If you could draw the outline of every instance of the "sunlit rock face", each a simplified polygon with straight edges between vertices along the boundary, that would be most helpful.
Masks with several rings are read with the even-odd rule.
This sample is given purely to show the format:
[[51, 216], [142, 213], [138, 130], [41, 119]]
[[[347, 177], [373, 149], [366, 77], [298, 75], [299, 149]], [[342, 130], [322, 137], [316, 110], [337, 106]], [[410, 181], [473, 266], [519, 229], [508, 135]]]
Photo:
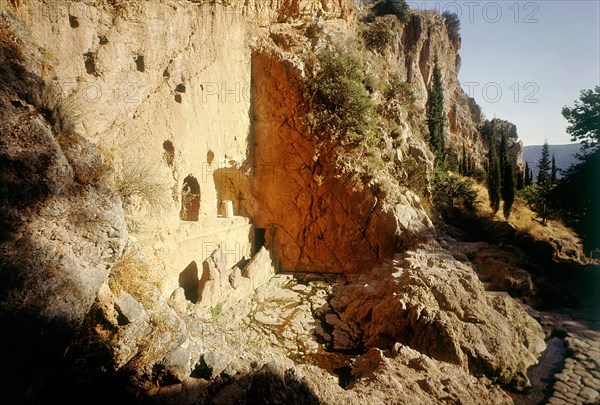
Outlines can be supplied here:
[[[320, 152], [315, 136], [305, 130], [307, 57], [324, 43], [312, 43], [305, 35], [315, 24], [328, 34], [319, 41], [355, 33], [356, 12], [351, 1], [273, 1], [205, 2], [185, 0], [54, 2], [20, 0], [0, 3], [12, 14], [2, 14], [0, 125], [3, 136], [0, 144], [2, 220], [0, 295], [3, 343], [20, 348], [3, 368], [1, 382], [19, 380], [15, 395], [26, 393], [34, 401], [50, 389], [55, 364], [74, 361], [65, 384], [92, 384], [92, 395], [114, 395], [98, 388], [108, 369], [126, 376], [140, 395], [178, 403], [264, 399], [272, 384], [303, 403], [373, 403], [415, 398], [427, 404], [451, 398], [464, 403], [508, 399], [487, 377], [524, 385], [524, 369], [533, 362], [540, 349], [538, 328], [507, 296], [487, 296], [468, 264], [459, 263], [432, 241], [438, 234], [417, 195], [404, 187], [394, 203], [384, 201], [372, 188], [346, 176], [333, 157]], [[450, 41], [441, 17], [416, 11], [405, 25], [395, 21], [388, 66], [415, 89], [418, 119], [422, 119], [436, 56], [444, 79], [449, 144], [462, 151], [462, 144], [480, 167], [484, 163], [484, 143], [475, 130], [483, 118], [477, 106], [465, 96], [456, 80], [458, 43]], [[333, 366], [298, 366], [290, 359], [307, 362], [323, 355], [323, 346], [335, 350], [354, 349], [362, 353], [352, 365], [353, 387], [345, 392], [332, 375]], [[417, 158], [426, 174], [433, 169], [433, 157], [420, 130], [404, 122], [399, 125], [403, 144], [392, 151], [399, 164], [406, 157]], [[67, 132], [56, 126], [55, 112], [35, 93], [37, 88], [57, 88], [75, 125]], [[340, 273], [334, 277], [301, 282], [276, 272]], [[389, 263], [395, 253], [409, 250], [412, 256]], [[127, 269], [129, 280], [113, 281]], [[125, 260], [134, 253], [139, 262]]]
[[[194, 261], [204, 261], [220, 242], [231, 255], [231, 264], [248, 257], [255, 243], [252, 224], [264, 231], [284, 270], [334, 272], [360, 271], [415, 240], [431, 226], [419, 202], [409, 193], [398, 208], [385, 207], [368, 189], [341, 182], [330, 156], [316, 157], [316, 144], [303, 128], [305, 77], [297, 43], [310, 47], [306, 39], [298, 38], [298, 25], [319, 21], [332, 32], [352, 32], [357, 15], [352, 3], [344, 1], [328, 1], [217, 3], [158, 1], [129, 4], [114, 2], [47, 4], [24, 0], [16, 9], [38, 41], [45, 46], [57, 72], [54, 80], [82, 111], [79, 128], [84, 136], [111, 154], [116, 172], [126, 172], [130, 166], [150, 167], [149, 175], [162, 185], [167, 206], [161, 216], [147, 215], [134, 221], [161, 234], [164, 241], [151, 252], [166, 266], [161, 289], [167, 294], [178, 287], [173, 278]], [[449, 144], [461, 151], [463, 144], [479, 166], [483, 164], [483, 145], [475, 130], [482, 118], [478, 106], [466, 97], [457, 80], [457, 54], [460, 44], [450, 41], [441, 17], [416, 10], [406, 24], [392, 23], [395, 33], [388, 62], [390, 69], [412, 85], [420, 111], [424, 112], [434, 61], [437, 56], [445, 87]], [[407, 126], [402, 130], [408, 146], [398, 156], [416, 156], [425, 161], [429, 159], [424, 142]], [[224, 221], [222, 206], [224, 201], [232, 201], [234, 220]], [[264, 40], [270, 38], [292, 38], [287, 49]]]

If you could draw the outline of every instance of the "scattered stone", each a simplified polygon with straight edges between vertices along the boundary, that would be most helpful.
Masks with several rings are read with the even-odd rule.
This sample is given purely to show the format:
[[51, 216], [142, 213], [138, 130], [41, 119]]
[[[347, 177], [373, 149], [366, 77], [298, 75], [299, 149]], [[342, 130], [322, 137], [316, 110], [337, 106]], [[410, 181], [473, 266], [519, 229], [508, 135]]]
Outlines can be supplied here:
[[191, 354], [189, 350], [183, 347], [179, 347], [166, 355], [163, 360], [163, 364], [165, 365], [165, 369], [167, 370], [175, 376], [181, 381], [190, 375], [190, 359]]
[[133, 298], [130, 294], [125, 291], [121, 291], [115, 302], [115, 306], [120, 315], [124, 317], [127, 323], [135, 322], [147, 316], [146, 312], [143, 305]]
[[186, 299], [185, 291], [182, 287], [178, 287], [172, 294], [169, 300], [172, 306], [184, 314], [187, 310], [188, 304], [191, 302]]
[[207, 368], [210, 373], [210, 378], [214, 378], [220, 375], [227, 367], [230, 363], [232, 359], [228, 355], [224, 353], [214, 352], [211, 351], [204, 354], [201, 359], [200, 364]]

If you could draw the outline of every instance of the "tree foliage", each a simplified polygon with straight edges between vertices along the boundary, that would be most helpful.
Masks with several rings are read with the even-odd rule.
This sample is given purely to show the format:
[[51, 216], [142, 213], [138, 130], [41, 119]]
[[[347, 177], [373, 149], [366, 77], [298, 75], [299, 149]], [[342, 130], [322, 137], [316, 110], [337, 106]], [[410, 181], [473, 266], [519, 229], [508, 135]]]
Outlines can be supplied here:
[[429, 142], [432, 150], [436, 157], [436, 164], [442, 165], [445, 159], [446, 153], [444, 126], [445, 121], [444, 116], [444, 100], [442, 79], [437, 57], [434, 59], [434, 66], [431, 86], [428, 93], [427, 108], [427, 121], [429, 132]]
[[501, 196], [504, 203], [503, 208], [503, 212], [506, 219], [509, 218], [513, 203], [514, 202], [516, 189], [515, 172], [514, 166], [510, 158], [508, 147], [508, 133], [501, 133], [500, 156], [500, 165], [502, 173], [501, 188]]
[[444, 21], [447, 28], [449, 38], [452, 42], [457, 43], [460, 39], [460, 30], [461, 26], [459, 16], [455, 13], [448, 11], [444, 11], [442, 15], [445, 19]]
[[373, 11], [377, 16], [390, 15], [395, 15], [399, 20], [404, 22], [408, 21], [409, 11], [409, 7], [405, 0], [382, 0], [373, 5]]
[[544, 225], [550, 214], [550, 208], [548, 203], [549, 197], [549, 188], [545, 188], [541, 186], [537, 182], [528, 186], [523, 189], [521, 194], [527, 203], [530, 209], [539, 215]]
[[542, 148], [542, 154], [538, 163], [538, 172], [537, 181], [535, 184], [525, 188], [524, 197], [531, 209], [539, 215], [545, 225], [552, 212], [552, 208], [549, 199], [554, 186], [552, 179], [551, 164], [548, 144], [546, 140]]
[[501, 175], [500, 162], [497, 150], [496, 142], [493, 135], [489, 146], [488, 157], [488, 175], [487, 179], [488, 193], [491, 208], [494, 213], [498, 212], [501, 198]]
[[365, 29], [361, 34], [366, 46], [371, 50], [383, 54], [389, 45], [393, 37], [393, 32], [388, 23], [383, 19], [376, 19], [376, 20], [367, 25]]
[[543, 186], [550, 184], [551, 180], [551, 166], [549, 148], [547, 141], [545, 141], [542, 149], [542, 153], [539, 161], [538, 162], [538, 172], [537, 181], [538, 185]]
[[450, 207], [465, 209], [469, 211], [474, 211], [477, 198], [477, 193], [473, 188], [473, 179], [464, 179], [459, 176], [448, 173], [444, 168], [438, 167], [435, 171], [434, 176], [432, 200], [435, 204], [443, 210]]
[[600, 248], [600, 182], [597, 177], [600, 172], [600, 148], [596, 148], [593, 152], [580, 157], [580, 163], [573, 165], [565, 172], [563, 177], [549, 194], [548, 199], [565, 223], [573, 228], [582, 238], [585, 250], [589, 251]]
[[363, 84], [364, 77], [361, 63], [359, 59], [350, 55], [335, 55], [330, 52], [324, 52], [318, 55], [320, 66], [320, 71], [313, 79], [310, 84], [315, 112], [318, 116], [313, 117], [313, 125], [318, 126], [320, 132], [338, 139], [342, 145], [356, 146], [361, 143], [372, 141], [374, 136], [376, 116], [375, 106]]
[[567, 132], [572, 136], [572, 140], [578, 140], [582, 142], [584, 149], [592, 148], [592, 150], [578, 156], [580, 162], [572, 166], [565, 172], [563, 177], [549, 193], [547, 200], [566, 223], [574, 228], [582, 238], [585, 250], [589, 251], [600, 248], [600, 182], [598, 176], [600, 169], [600, 86], [596, 86], [593, 90], [582, 90], [580, 98], [573, 107], [565, 107], [561, 110], [563, 115], [569, 122]]
[[482, 137], [488, 141], [488, 156], [487, 179], [488, 193], [490, 201], [490, 206], [495, 214], [499, 210], [500, 202], [502, 199], [504, 203], [503, 211], [505, 218], [509, 217], [514, 200], [517, 186], [516, 171], [515, 162], [512, 161], [509, 149], [509, 139], [517, 139], [517, 130], [515, 125], [507, 121], [498, 119], [494, 119], [490, 121], [486, 120], [480, 130]]
[[581, 141], [587, 147], [592, 147], [600, 143], [600, 86], [596, 86], [594, 89], [584, 90], [581, 91], [580, 100], [575, 102], [574, 107], [563, 107], [562, 114], [569, 123], [567, 131], [571, 136], [571, 141]]

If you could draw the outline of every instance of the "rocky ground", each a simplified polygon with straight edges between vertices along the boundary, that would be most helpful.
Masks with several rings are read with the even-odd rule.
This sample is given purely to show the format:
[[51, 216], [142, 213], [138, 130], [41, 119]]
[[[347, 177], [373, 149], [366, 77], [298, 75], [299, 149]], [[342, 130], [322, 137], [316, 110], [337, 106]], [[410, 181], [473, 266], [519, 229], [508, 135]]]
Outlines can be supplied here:
[[[236, 269], [228, 270], [219, 264], [219, 252], [213, 254], [205, 267], [213, 279], [227, 282], [211, 284], [211, 305], [186, 301], [183, 292], [176, 293], [168, 300], [157, 298], [152, 310], [143, 307], [131, 296], [105, 297], [102, 308], [107, 319], [114, 299], [117, 313], [111, 331], [98, 335], [115, 345], [112, 356], [120, 360], [119, 367], [131, 375], [143, 403], [246, 403], [253, 401], [277, 403], [427, 403], [511, 403], [512, 399], [500, 386], [518, 391], [529, 387], [527, 371], [545, 348], [543, 328], [506, 292], [486, 292], [469, 260], [460, 261], [435, 241], [390, 260], [372, 271], [357, 275], [276, 274], [270, 266], [259, 272], [239, 271], [242, 278], [255, 274], [245, 283], [251, 285], [261, 280], [255, 288], [237, 292], [228, 284], [235, 280]], [[579, 340], [567, 341], [570, 346], [585, 348], [580, 334]], [[595, 335], [589, 331], [583, 334], [591, 346]], [[580, 365], [590, 371], [591, 360], [586, 357]], [[594, 398], [589, 390], [582, 387], [581, 394]], [[254, 260], [254, 269], [266, 256]], [[595, 380], [579, 379], [584, 386]], [[593, 359], [594, 351], [584, 354]], [[545, 314], [531, 313], [540, 319]]]

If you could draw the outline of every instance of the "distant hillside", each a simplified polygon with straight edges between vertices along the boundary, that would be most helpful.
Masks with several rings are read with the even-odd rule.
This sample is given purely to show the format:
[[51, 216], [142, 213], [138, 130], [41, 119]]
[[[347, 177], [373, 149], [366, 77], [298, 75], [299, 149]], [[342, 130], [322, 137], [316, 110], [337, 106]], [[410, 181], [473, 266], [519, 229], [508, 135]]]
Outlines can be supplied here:
[[[550, 152], [550, 156], [554, 155], [556, 160], [556, 164], [559, 169], [565, 170], [573, 164], [578, 162], [575, 155], [580, 152], [581, 144], [565, 144], [563, 145], [549, 145]], [[528, 163], [530, 168], [533, 170], [534, 176], [537, 176], [538, 169], [537, 164], [541, 157], [542, 145], [533, 145], [531, 146], [525, 146], [524, 151], [524, 160]], [[561, 177], [560, 172], [559, 172], [557, 177]]]

